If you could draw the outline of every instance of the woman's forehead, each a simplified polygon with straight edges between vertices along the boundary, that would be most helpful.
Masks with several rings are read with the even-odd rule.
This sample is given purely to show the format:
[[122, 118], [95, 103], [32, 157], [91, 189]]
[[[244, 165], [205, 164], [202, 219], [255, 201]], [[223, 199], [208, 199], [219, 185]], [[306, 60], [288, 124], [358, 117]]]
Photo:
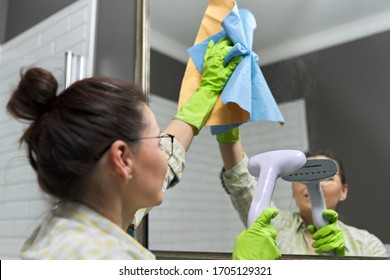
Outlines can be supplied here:
[[156, 131], [156, 133], [159, 133], [160, 131], [159, 127], [157, 123], [156, 118], [153, 112], [149, 107], [145, 105], [144, 110], [144, 114], [146, 123], [147, 123], [146, 131]]

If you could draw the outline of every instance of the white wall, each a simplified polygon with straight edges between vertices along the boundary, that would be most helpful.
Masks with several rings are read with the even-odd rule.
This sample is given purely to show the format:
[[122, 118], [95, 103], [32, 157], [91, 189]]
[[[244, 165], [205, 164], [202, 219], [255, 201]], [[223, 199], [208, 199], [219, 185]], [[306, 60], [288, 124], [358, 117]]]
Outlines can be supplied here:
[[[201, 251], [232, 252], [234, 237], [244, 228], [227, 195], [222, 188], [219, 179], [219, 173], [222, 167], [218, 146], [215, 137], [211, 135], [210, 130], [206, 126], [194, 140], [187, 156], [187, 166], [182, 180], [174, 189], [168, 190], [165, 194], [165, 199], [162, 205], [152, 210], [149, 215], [149, 249], [156, 250]], [[304, 151], [308, 149], [308, 143], [304, 99], [280, 105], [281, 110], [286, 120], [286, 124], [282, 128], [279, 124], [272, 122], [256, 122], [244, 124], [240, 128], [243, 137], [242, 142], [249, 157], [267, 151], [281, 149], [296, 149]], [[151, 107], [157, 116], [160, 128], [164, 128], [176, 111], [177, 104], [157, 96], [152, 96]], [[291, 197], [291, 184], [280, 179], [277, 184], [273, 198], [279, 208], [290, 210], [295, 209], [295, 205]]]
[[96, 10], [96, 0], [80, 0], [60, 11], [11, 40], [0, 46], [0, 109], [0, 159], [0, 259], [14, 259], [18, 258], [19, 249], [49, 206], [49, 201], [41, 192], [36, 183], [36, 176], [28, 163], [25, 150], [19, 149], [18, 140], [25, 126], [12, 119], [6, 112], [5, 107], [13, 88], [17, 85], [20, 67], [34, 65], [44, 67], [54, 72], [59, 81], [59, 85], [63, 87], [65, 52], [69, 50], [87, 58], [86, 76], [92, 75], [93, 65]]

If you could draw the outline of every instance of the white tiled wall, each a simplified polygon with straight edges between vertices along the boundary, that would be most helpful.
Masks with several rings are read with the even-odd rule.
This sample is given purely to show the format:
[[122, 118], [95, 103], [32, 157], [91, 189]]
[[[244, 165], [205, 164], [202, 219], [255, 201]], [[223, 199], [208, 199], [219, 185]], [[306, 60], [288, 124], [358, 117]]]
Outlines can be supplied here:
[[[210, 133], [209, 128], [204, 128], [199, 135], [195, 138], [187, 156], [187, 168], [179, 185], [165, 193], [165, 199], [162, 205], [152, 210], [149, 215], [149, 240], [150, 248], [154, 250], [204, 251], [231, 252], [235, 236], [242, 230], [243, 226], [227, 195], [221, 187], [218, 176], [222, 165], [216, 140]], [[280, 105], [286, 123], [283, 127], [276, 123], [270, 122], [256, 122], [244, 124], [240, 128], [243, 144], [249, 157], [267, 151], [281, 149], [296, 149], [304, 151], [308, 148], [308, 142], [306, 125], [305, 104], [303, 100]], [[168, 101], [156, 96], [152, 96], [151, 107], [157, 116], [161, 129], [167, 124], [176, 111], [176, 103]], [[277, 184], [273, 198], [279, 208], [291, 210], [296, 207], [291, 197], [291, 184], [280, 180]]]
[[20, 246], [49, 207], [49, 200], [40, 191], [36, 182], [36, 175], [28, 164], [25, 149], [19, 149], [18, 140], [25, 126], [13, 119], [6, 113], [5, 108], [13, 87], [17, 84], [20, 67], [35, 65], [47, 68], [55, 74], [59, 81], [60, 86], [63, 86], [64, 72], [65, 52], [69, 50], [76, 54], [83, 55], [87, 59], [86, 75], [92, 75], [93, 68], [94, 42], [96, 20], [96, 0], [80, 0], [67, 7], [26, 31], [15, 38], [0, 46], [0, 192], [0, 259], [17, 259]]

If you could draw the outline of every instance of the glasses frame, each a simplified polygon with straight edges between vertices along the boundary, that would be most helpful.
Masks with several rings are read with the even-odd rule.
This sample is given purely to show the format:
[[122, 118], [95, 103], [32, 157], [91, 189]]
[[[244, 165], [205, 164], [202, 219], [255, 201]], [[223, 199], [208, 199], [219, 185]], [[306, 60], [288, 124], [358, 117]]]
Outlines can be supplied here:
[[[136, 141], [140, 140], [151, 139], [160, 139], [160, 143], [162, 138], [170, 138], [171, 140], [171, 150], [168, 158], [166, 159], [168, 160], [170, 159], [173, 153], [174, 135], [170, 134], [166, 133], [168, 134], [164, 134], [157, 136], [144, 137], [136, 138], [124, 138], [123, 141], [128, 142]], [[107, 152], [115, 141], [117, 141], [118, 140], [114, 140], [106, 147], [99, 153], [95, 156], [94, 161], [96, 161], [100, 160], [103, 155]]]

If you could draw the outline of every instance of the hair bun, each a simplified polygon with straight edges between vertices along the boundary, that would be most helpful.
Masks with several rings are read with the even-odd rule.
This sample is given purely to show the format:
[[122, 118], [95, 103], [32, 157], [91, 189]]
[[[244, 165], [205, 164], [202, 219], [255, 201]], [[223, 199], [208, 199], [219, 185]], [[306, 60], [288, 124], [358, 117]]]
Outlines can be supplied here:
[[55, 99], [58, 86], [56, 79], [50, 72], [42, 68], [35, 67], [29, 69], [25, 72], [21, 71], [21, 79], [17, 88], [13, 93], [7, 105], [7, 110], [13, 115], [18, 118], [33, 121], [39, 119], [42, 115], [51, 110], [52, 104]]

